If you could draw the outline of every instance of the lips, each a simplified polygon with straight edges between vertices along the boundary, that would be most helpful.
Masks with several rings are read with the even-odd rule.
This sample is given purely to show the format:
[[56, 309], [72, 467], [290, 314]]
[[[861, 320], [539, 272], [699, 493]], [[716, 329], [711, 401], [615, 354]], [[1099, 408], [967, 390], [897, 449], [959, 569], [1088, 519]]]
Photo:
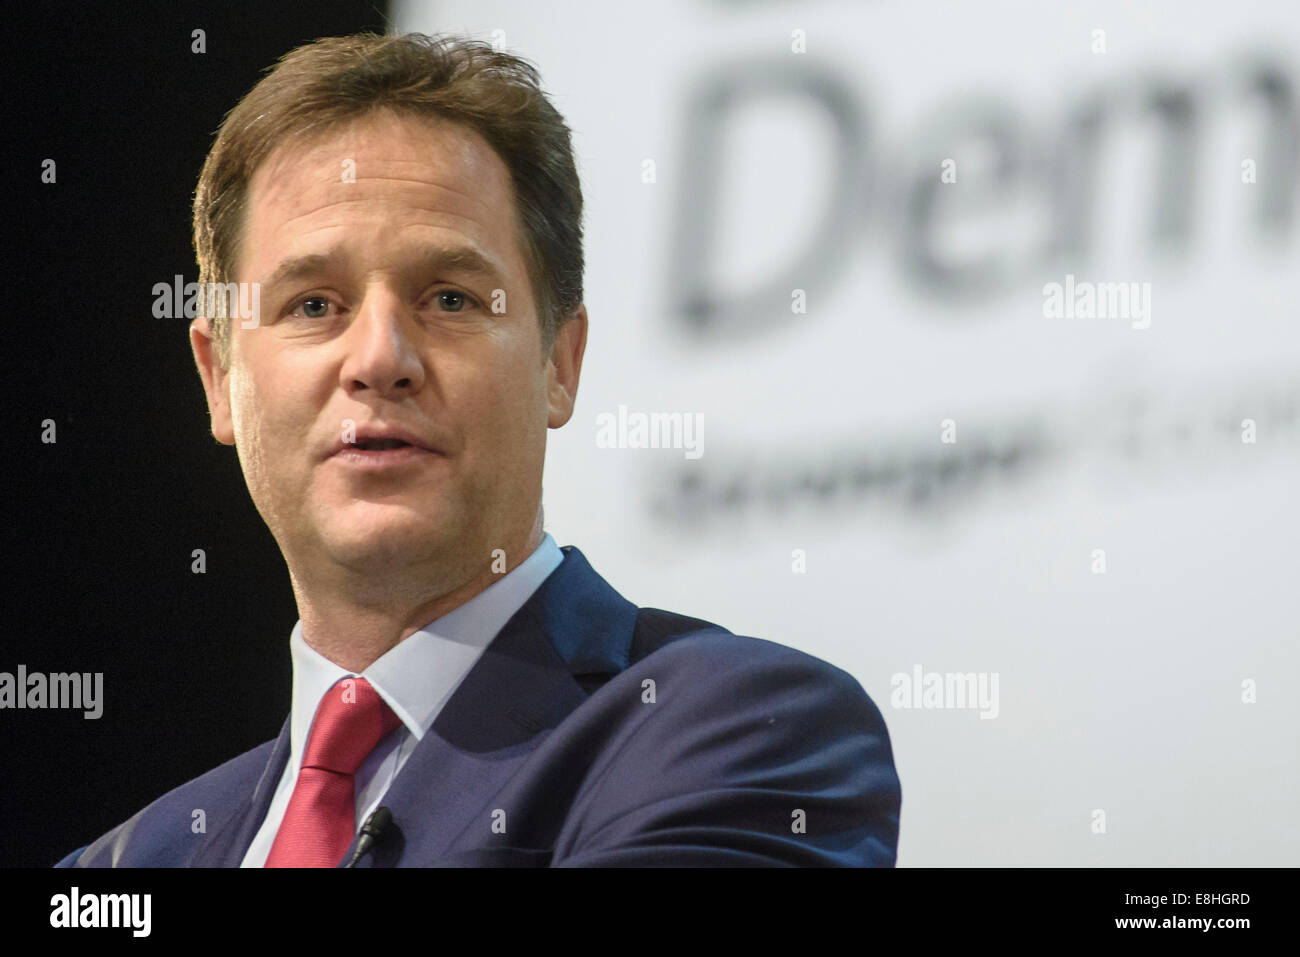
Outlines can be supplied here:
[[370, 423], [357, 428], [354, 442], [338, 441], [330, 452], [331, 456], [348, 451], [363, 451], [374, 452], [398, 450], [409, 447], [415, 450], [430, 452], [441, 452], [437, 446], [413, 431], [402, 427], [377, 423]]

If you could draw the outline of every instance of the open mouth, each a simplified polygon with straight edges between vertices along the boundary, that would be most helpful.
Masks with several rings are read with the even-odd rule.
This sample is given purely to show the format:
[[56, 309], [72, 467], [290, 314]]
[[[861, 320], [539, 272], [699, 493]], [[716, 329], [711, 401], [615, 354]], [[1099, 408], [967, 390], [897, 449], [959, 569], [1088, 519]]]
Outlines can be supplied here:
[[366, 438], [353, 443], [344, 444], [331, 458], [347, 467], [369, 471], [408, 468], [430, 463], [441, 458], [440, 454], [397, 438]]

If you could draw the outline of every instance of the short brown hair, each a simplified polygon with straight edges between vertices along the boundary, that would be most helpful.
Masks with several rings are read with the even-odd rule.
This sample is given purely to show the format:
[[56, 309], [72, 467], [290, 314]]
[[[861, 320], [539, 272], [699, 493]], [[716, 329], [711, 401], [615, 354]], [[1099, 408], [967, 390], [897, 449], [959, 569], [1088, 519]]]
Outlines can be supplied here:
[[[285, 138], [312, 132], [325, 132], [383, 108], [410, 115], [452, 119], [474, 129], [493, 147], [510, 172], [521, 230], [520, 240], [538, 313], [544, 354], [549, 352], [559, 328], [583, 302], [582, 198], [568, 127], [540, 87], [538, 70], [527, 60], [496, 50], [485, 42], [449, 36], [414, 34], [387, 36], [365, 34], [320, 39], [290, 51], [225, 117], [202, 169], [194, 199], [193, 232], [201, 283], [233, 281], [250, 180], [258, 167]], [[220, 365], [230, 367], [230, 318], [211, 317]]]

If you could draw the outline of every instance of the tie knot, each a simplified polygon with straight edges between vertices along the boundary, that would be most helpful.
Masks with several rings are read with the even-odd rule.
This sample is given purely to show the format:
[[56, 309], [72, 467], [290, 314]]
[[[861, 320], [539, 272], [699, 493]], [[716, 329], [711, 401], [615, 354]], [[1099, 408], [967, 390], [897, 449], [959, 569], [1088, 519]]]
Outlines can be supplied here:
[[400, 724], [400, 720], [365, 678], [349, 677], [337, 683], [327, 691], [317, 709], [305, 751], [302, 767], [315, 767], [350, 775], [354, 774], [368, 755], [382, 739]]

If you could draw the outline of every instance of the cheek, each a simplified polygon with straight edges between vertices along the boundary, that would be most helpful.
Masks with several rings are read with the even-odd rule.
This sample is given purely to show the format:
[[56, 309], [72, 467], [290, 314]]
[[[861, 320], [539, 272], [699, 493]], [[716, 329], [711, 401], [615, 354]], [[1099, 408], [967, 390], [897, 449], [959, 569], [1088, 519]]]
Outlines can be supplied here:
[[269, 391], [261, 378], [243, 368], [237, 375], [232, 373], [231, 390], [232, 424], [239, 456], [250, 486], [267, 487], [266, 478], [298, 444], [306, 432], [306, 426], [296, 426], [290, 413], [295, 406], [291, 397], [273, 388]]
[[500, 376], [493, 385], [491, 414], [502, 445], [508, 443], [517, 458], [535, 446], [538, 423], [546, 422], [546, 404], [545, 379], [539, 380], [537, 370], [519, 362], [513, 366], [513, 374]]
[[517, 436], [525, 410], [533, 402], [534, 383], [529, 379], [512, 340], [487, 337], [462, 355], [434, 358], [428, 380], [443, 394], [434, 402], [454, 418], [471, 445], [495, 446], [517, 441]]
[[258, 419], [258, 405], [256, 391], [251, 377], [243, 367], [231, 369], [229, 394], [231, 405], [231, 416], [236, 448], [243, 468], [251, 483], [254, 476], [259, 473], [261, 459], [257, 437], [262, 432]]
[[544, 379], [539, 385], [535, 369], [529, 369], [528, 373], [501, 384], [508, 397], [498, 412], [500, 437], [498, 450], [502, 474], [510, 474], [510, 484], [514, 487], [530, 487], [538, 480], [538, 475], [545, 452], [547, 421], [548, 414]]

